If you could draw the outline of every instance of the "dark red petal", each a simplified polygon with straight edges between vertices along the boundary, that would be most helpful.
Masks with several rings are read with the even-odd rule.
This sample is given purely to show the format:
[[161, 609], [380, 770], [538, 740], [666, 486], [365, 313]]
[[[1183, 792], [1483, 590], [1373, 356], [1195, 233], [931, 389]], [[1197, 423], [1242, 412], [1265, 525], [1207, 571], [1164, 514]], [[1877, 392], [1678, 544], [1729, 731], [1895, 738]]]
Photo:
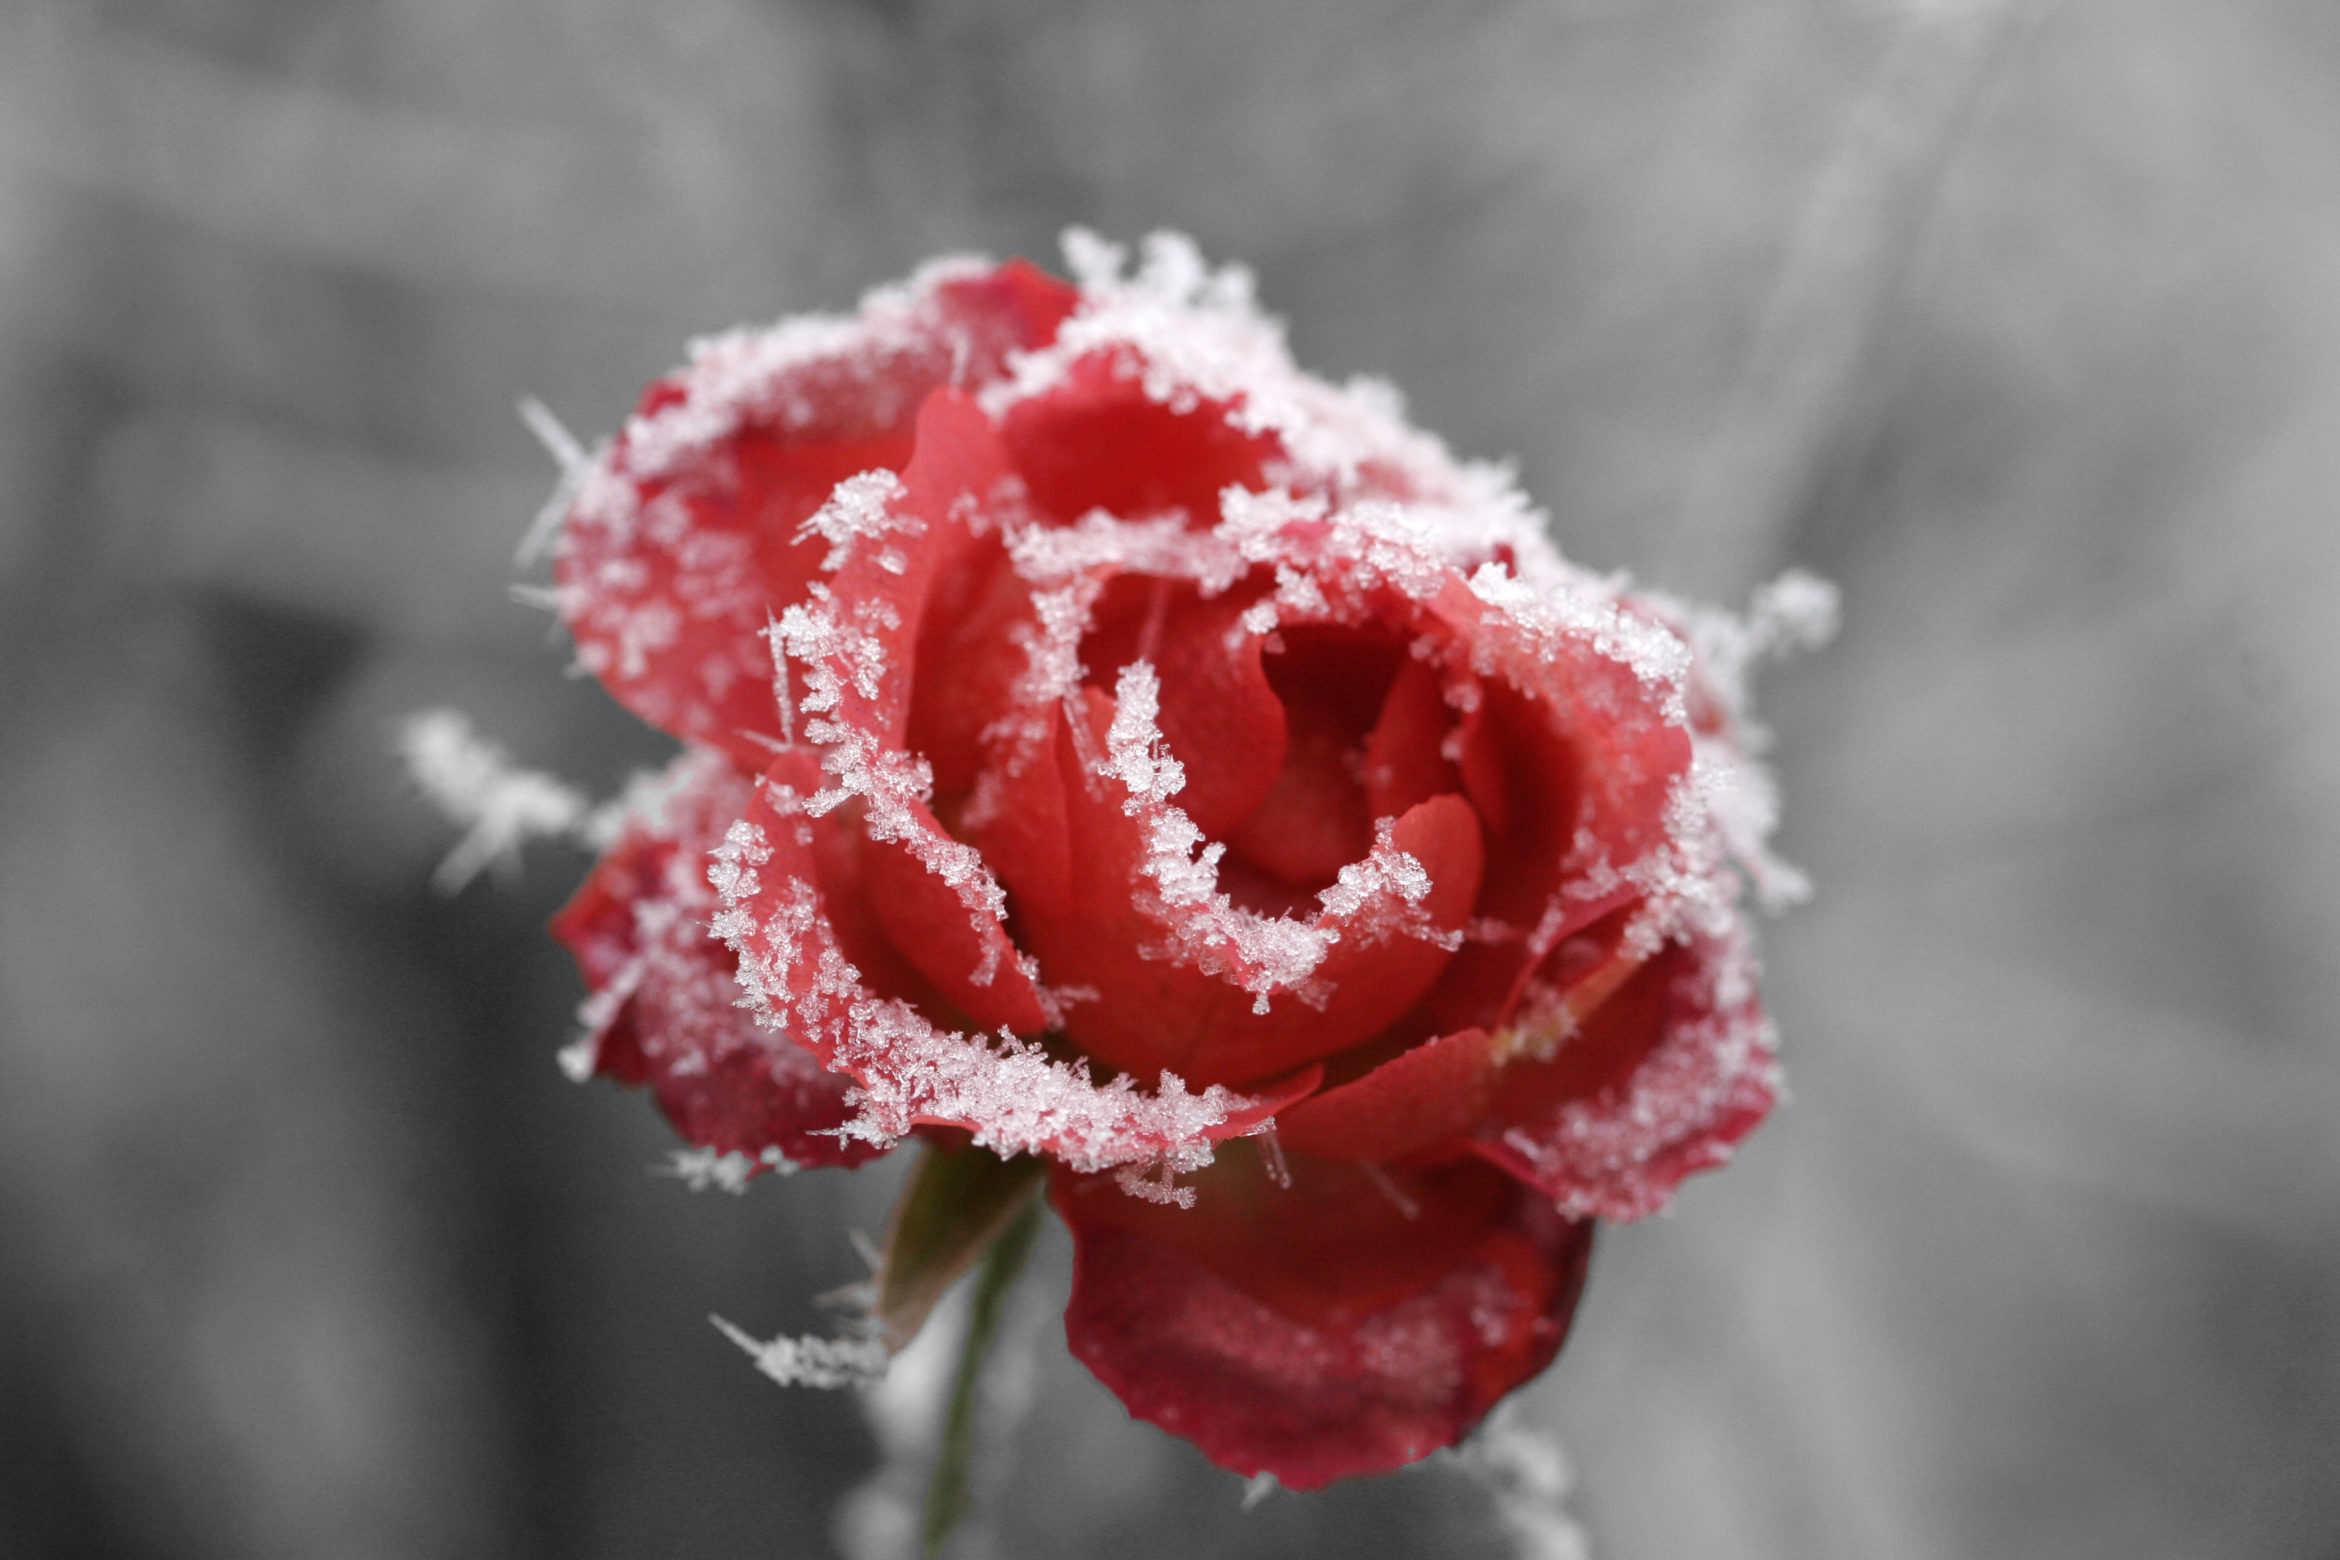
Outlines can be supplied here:
[[1462, 791], [1460, 776], [1441, 749], [1455, 721], [1455, 713], [1446, 702], [1439, 673], [1427, 663], [1409, 658], [1399, 667], [1365, 743], [1362, 781], [1369, 808], [1374, 818], [1394, 816], [1432, 795]]
[[[1081, 658], [1093, 685], [1110, 690], [1123, 666], [1142, 659], [1155, 668], [1161, 689], [1157, 724], [1166, 747], [1185, 769], [1186, 783], [1177, 803], [1209, 838], [1225, 838], [1256, 810], [1275, 782], [1288, 750], [1285, 708], [1264, 664], [1262, 637], [1243, 629], [1241, 620], [1255, 593], [1231, 592], [1205, 599], [1190, 585], [1162, 578], [1127, 573], [1109, 583], [1095, 609], [1092, 628], [1081, 644]], [[1355, 860], [1370, 843], [1370, 827], [1355, 854], [1341, 860]]]
[[1214, 1462], [1246, 1476], [1269, 1472], [1294, 1489], [1392, 1469], [1459, 1441], [1502, 1395], [1545, 1368], [1561, 1343], [1584, 1279], [1593, 1226], [1562, 1219], [1530, 1191], [1468, 1163], [1425, 1172], [1381, 1171], [1288, 1155], [1290, 1187], [1276, 1185], [1247, 1143], [1232, 1143], [1198, 1179], [1196, 1206], [1186, 1210], [1133, 1200], [1107, 1179], [1057, 1173], [1051, 1191], [1074, 1236], [1077, 1266], [1065, 1323], [1069, 1347], [1134, 1414], [1195, 1442]]
[[1760, 1122], [1776, 1098], [1778, 1082], [1770, 1029], [1755, 995], [1753, 962], [1740, 942], [1703, 937], [1666, 947], [1650, 959], [1546, 1059], [1514, 1062], [1472, 1146], [1576, 1215], [1629, 1219], [1658, 1210], [1684, 1176], [1726, 1161], [1734, 1145]]
[[1271, 435], [1249, 433], [1232, 425], [1227, 403], [1205, 400], [1177, 409], [1148, 397], [1138, 362], [1115, 351], [1098, 351], [1074, 361], [1059, 385], [1008, 410], [1004, 433], [1036, 506], [1053, 518], [1070, 523], [1095, 508], [1129, 519], [1183, 510], [1192, 526], [1204, 530], [1218, 522], [1220, 491], [1231, 485], [1257, 490], [1265, 486], [1265, 464], [1281, 455], [1280, 443]]
[[1394, 637], [1299, 625], [1282, 631], [1283, 650], [1267, 659], [1265, 673], [1282, 705], [1289, 732], [1287, 750], [1266, 797], [1228, 841], [1231, 852], [1289, 884], [1311, 890], [1327, 885], [1342, 866], [1361, 858], [1370, 847], [1376, 818], [1395, 814], [1375, 812], [1361, 783], [1367, 737], [1407, 652]]
[[[1438, 978], [1453, 952], [1432, 937], [1397, 933], [1377, 937], [1362, 931], [1342, 936], [1315, 973], [1331, 994], [1320, 1008], [1291, 994], [1275, 999], [1268, 1014], [1256, 1014], [1249, 1006], [1221, 1007], [1193, 1043], [1183, 1075], [1205, 1080], [1250, 1078], [1335, 1054], [1377, 1033], [1404, 1015]], [[1426, 932], [1451, 934], [1467, 920], [1482, 873], [1483, 852], [1476, 818], [1462, 798], [1450, 795], [1428, 799], [1394, 821], [1392, 843], [1420, 863], [1434, 885], [1420, 907]]]
[[1460, 726], [1461, 772], [1466, 794], [1477, 809], [1494, 849], [1480, 912], [1525, 928], [1534, 926], [1558, 890], [1579, 819], [1581, 758], [1560, 722], [1571, 710], [1530, 700], [1504, 684], [1482, 684], [1478, 706], [1464, 715]]
[[988, 815], [966, 831], [1008, 891], [1012, 909], [1018, 918], [1060, 921], [1077, 914], [1073, 899], [1072, 852], [1066, 785], [1081, 785], [1078, 774], [1069, 775], [1061, 757], [1063, 716], [1060, 706], [1053, 704], [1033, 713], [1036, 734], [1032, 751], [998, 773], [998, 791]]
[[[1518, 991], [1496, 985], [1471, 1006], [1508, 1015], [1502, 1026], [1437, 1033], [1435, 1000], [1425, 1001], [1409, 1022], [1431, 1022], [1431, 1038], [1423, 1039], [1278, 1117], [1281, 1135], [1301, 1150], [1381, 1162], [1453, 1147], [1502, 1113], [1498, 1101], [1514, 1106], [1534, 1090], [1555, 1084], [1558, 1077], [1536, 1059], [1551, 1060], [1557, 1047], [1581, 1060], [1599, 1048], [1587, 1044], [1587, 1032], [1629, 1037], [1644, 1016], [1654, 1032], [1660, 1014], [1602, 1015], [1600, 1010], [1631, 980], [1643, 959], [1624, 939], [1625, 917], [1620, 912], [1602, 925], [1568, 940], [1533, 972], [1535, 1001], [1522, 1004]], [[1464, 965], [1467, 949], [1449, 969], [1501, 980], [1508, 963]], [[1534, 1076], [1515, 1082], [1506, 1075], [1515, 1065]], [[1402, 1036], [1402, 1031], [1375, 1044], [1378, 1051]]]
[[771, 1149], [798, 1165], [854, 1165], [873, 1157], [875, 1148], [826, 1135], [845, 1121], [851, 1080], [829, 1072], [785, 1036], [759, 1027], [740, 1007], [735, 955], [707, 929], [717, 901], [704, 876], [707, 852], [750, 798], [749, 781], [701, 754], [680, 761], [693, 766], [656, 818], [637, 820], [605, 854], [551, 927], [577, 958], [588, 984], [589, 1050], [594, 1074], [651, 1089], [662, 1110], [687, 1142], [757, 1160]]

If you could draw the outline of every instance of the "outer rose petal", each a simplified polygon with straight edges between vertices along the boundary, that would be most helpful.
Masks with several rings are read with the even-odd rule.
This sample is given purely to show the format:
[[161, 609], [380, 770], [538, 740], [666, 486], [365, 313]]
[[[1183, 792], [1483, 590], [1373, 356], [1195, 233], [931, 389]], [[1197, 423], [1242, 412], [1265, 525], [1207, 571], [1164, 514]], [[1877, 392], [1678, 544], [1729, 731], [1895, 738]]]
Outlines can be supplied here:
[[1778, 1081], [1770, 1027], [1756, 998], [1752, 960], [1739, 937], [1699, 936], [1658, 953], [1546, 1061], [1513, 1063], [1472, 1147], [1556, 1201], [1569, 1214], [1631, 1220], [1659, 1210], [1685, 1175], [1726, 1162], [1737, 1142], [1759, 1124], [1777, 1097]]
[[1065, 1324], [1070, 1348], [1136, 1415], [1192, 1440], [1214, 1461], [1241, 1474], [1271, 1473], [1293, 1489], [1396, 1468], [1461, 1439], [1502, 1395], [1543, 1369], [1561, 1344], [1584, 1280], [1594, 1226], [1561, 1218], [1529, 1190], [1461, 1165], [1430, 1173], [1370, 1172], [1294, 1156], [1289, 1189], [1273, 1184], [1252, 1154], [1231, 1146], [1202, 1178], [1197, 1206], [1188, 1211], [1137, 1203], [1104, 1181], [1058, 1173], [1053, 1198], [1074, 1233], [1077, 1267]]
[[759, 1160], [771, 1149], [798, 1165], [858, 1165], [875, 1155], [871, 1144], [842, 1142], [832, 1134], [851, 1114], [844, 1098], [851, 1081], [831, 1073], [786, 1037], [761, 1029], [738, 1007], [737, 958], [707, 931], [717, 900], [705, 877], [706, 854], [750, 796], [749, 782], [711, 754], [697, 753], [679, 759], [675, 789], [620, 836], [553, 922], [553, 933], [572, 949], [589, 984], [586, 1039], [594, 1074], [648, 1087], [681, 1136], [696, 1145]]
[[1230, 485], [1253, 489], [1265, 486], [1265, 466], [1282, 452], [1273, 435], [1242, 431], [1230, 421], [1228, 404], [1205, 400], [1175, 407], [1150, 397], [1136, 354], [1109, 349], [1087, 354], [1066, 368], [1062, 381], [1046, 393], [1011, 407], [1003, 431], [1037, 506], [1066, 523], [1098, 508], [1126, 519], [1183, 509], [1192, 525], [1204, 529], [1217, 521], [1221, 491]]
[[722, 747], [746, 768], [763, 762], [756, 736], [778, 736], [769, 653], [760, 636], [768, 620], [804, 598], [827, 550], [822, 539], [798, 534], [841, 479], [872, 469], [899, 470], [910, 457], [913, 416], [927, 392], [956, 378], [973, 385], [998, 376], [1008, 352], [1045, 343], [1074, 303], [1074, 291], [1019, 261], [990, 272], [939, 273], [906, 294], [873, 295], [858, 318], [724, 338], [707, 345], [691, 369], [652, 384], [625, 433], [598, 457], [573, 497], [557, 562], [563, 608], [583, 661], [628, 708], [675, 734]]

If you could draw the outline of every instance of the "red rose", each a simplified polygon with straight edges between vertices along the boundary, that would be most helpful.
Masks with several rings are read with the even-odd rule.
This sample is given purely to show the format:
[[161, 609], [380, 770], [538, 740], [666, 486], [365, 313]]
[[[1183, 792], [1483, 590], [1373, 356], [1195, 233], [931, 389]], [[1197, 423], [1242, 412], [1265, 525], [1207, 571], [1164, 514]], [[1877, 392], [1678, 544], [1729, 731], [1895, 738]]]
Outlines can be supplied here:
[[1772, 1103], [1775, 1073], [1728, 862], [1758, 850], [1764, 798], [1730, 743], [1726, 668], [1701, 669], [1666, 611], [1563, 562], [1503, 472], [1457, 464], [1376, 385], [1331, 386], [1297, 372], [1238, 272], [1207, 273], [1182, 242], [1155, 240], [1134, 280], [1095, 240], [1074, 242], [1078, 288], [1022, 265], [937, 264], [843, 320], [801, 320], [699, 344], [690, 367], [659, 381], [570, 494], [557, 580], [582, 663], [633, 709], [692, 745], [556, 922], [592, 987], [579, 1068], [649, 1085], [687, 1139], [765, 1162], [852, 1164], [922, 1129], [952, 1129], [1000, 1155], [1041, 1154], [1077, 1249], [1070, 1346], [1129, 1406], [1231, 1468], [1300, 1487], [1397, 1466], [1454, 1441], [1558, 1349], [1583, 1279], [1594, 1219], [1645, 1215], [1690, 1171], [1720, 1162]]

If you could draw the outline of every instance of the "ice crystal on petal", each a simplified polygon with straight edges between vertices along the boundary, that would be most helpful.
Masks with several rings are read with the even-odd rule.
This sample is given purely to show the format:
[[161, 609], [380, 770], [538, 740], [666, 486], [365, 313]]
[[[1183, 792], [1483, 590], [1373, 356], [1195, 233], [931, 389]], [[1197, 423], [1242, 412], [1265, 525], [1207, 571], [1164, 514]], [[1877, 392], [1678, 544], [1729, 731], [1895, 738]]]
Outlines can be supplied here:
[[[852, 556], [856, 542], [880, 540], [896, 532], [914, 535], [924, 529], [922, 521], [893, 515], [889, 506], [904, 494], [900, 478], [891, 472], [876, 469], [840, 481], [829, 500], [802, 523], [800, 535], [819, 535], [831, 545], [820, 566], [823, 571], [834, 575]], [[882, 555], [898, 561], [899, 552]], [[903, 567], [892, 567], [887, 572], [902, 573]]]
[[957, 1124], [998, 1154], [1045, 1152], [1082, 1171], [1160, 1164], [1185, 1173], [1210, 1163], [1213, 1139], [1253, 1102], [1218, 1084], [1194, 1094], [1176, 1075], [1164, 1071], [1153, 1094], [1142, 1093], [1126, 1076], [1098, 1085], [1084, 1059], [1068, 1064], [1011, 1035], [993, 1040], [939, 1028], [907, 1003], [871, 993], [836, 944], [812, 884], [792, 879], [767, 891], [761, 876], [773, 854], [760, 828], [745, 821], [734, 826], [709, 873], [726, 903], [713, 928], [738, 954], [744, 1000], [768, 1022], [784, 1028], [857, 1080], [856, 1115], [843, 1129], [848, 1136], [881, 1145], [897, 1141], [921, 1123]]

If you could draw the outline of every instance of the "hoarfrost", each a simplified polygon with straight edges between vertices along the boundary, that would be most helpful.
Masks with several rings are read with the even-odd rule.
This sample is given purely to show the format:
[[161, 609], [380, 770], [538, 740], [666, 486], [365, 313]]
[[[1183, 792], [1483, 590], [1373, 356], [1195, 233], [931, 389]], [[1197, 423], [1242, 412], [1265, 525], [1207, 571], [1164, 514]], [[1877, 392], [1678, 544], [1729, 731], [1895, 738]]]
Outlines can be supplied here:
[[443, 708], [419, 712], [402, 723], [398, 745], [410, 773], [440, 811], [467, 830], [463, 838], [433, 873], [433, 882], [442, 892], [457, 892], [489, 864], [515, 865], [520, 847], [531, 839], [590, 836], [594, 810], [584, 793], [547, 774], [513, 764], [506, 750], [478, 735], [465, 715]]
[[1445, 1459], [1462, 1469], [1490, 1493], [1500, 1519], [1513, 1542], [1516, 1560], [1589, 1560], [1590, 1546], [1584, 1530], [1565, 1507], [1575, 1479], [1565, 1452], [1553, 1435], [1529, 1425], [1517, 1399], [1503, 1402], [1462, 1446], [1444, 1454]]
[[734, 826], [709, 873], [725, 905], [713, 928], [738, 954], [743, 1003], [824, 1056], [831, 1068], [854, 1077], [856, 1114], [840, 1131], [848, 1137], [888, 1146], [924, 1122], [963, 1126], [978, 1144], [1004, 1156], [1026, 1152], [1047, 1153], [1086, 1173], [1135, 1165], [1187, 1173], [1211, 1162], [1211, 1142], [1254, 1102], [1217, 1084], [1197, 1094], [1166, 1070], [1150, 1095], [1125, 1076], [1100, 1086], [1083, 1058], [1068, 1064], [1011, 1035], [989, 1038], [941, 1029], [904, 1002], [875, 996], [837, 946], [811, 883], [775, 877], [772, 849], [759, 826], [744, 820]]
[[877, 1338], [830, 1339], [813, 1336], [779, 1336], [767, 1341], [758, 1340], [720, 1316], [710, 1315], [709, 1322], [753, 1359], [757, 1369], [781, 1385], [801, 1385], [830, 1390], [871, 1385], [885, 1377], [889, 1356], [885, 1343]]
[[[799, 526], [799, 537], [818, 535], [831, 545], [820, 566], [824, 572], [834, 574], [848, 562], [858, 541], [879, 541], [892, 534], [916, 534], [924, 530], [923, 521], [891, 514], [890, 505], [905, 494], [898, 475], [881, 469], [864, 472], [839, 482], [828, 500]], [[898, 553], [881, 554], [881, 566], [901, 560]], [[893, 573], [902, 573], [907, 564], [887, 569]]]
[[720, 1152], [706, 1146], [669, 1150], [669, 1163], [654, 1169], [680, 1180], [692, 1191], [701, 1192], [713, 1188], [736, 1195], [744, 1194], [759, 1172], [769, 1170], [784, 1175], [793, 1174], [798, 1167], [775, 1147], [768, 1147], [755, 1157], [739, 1150]]

